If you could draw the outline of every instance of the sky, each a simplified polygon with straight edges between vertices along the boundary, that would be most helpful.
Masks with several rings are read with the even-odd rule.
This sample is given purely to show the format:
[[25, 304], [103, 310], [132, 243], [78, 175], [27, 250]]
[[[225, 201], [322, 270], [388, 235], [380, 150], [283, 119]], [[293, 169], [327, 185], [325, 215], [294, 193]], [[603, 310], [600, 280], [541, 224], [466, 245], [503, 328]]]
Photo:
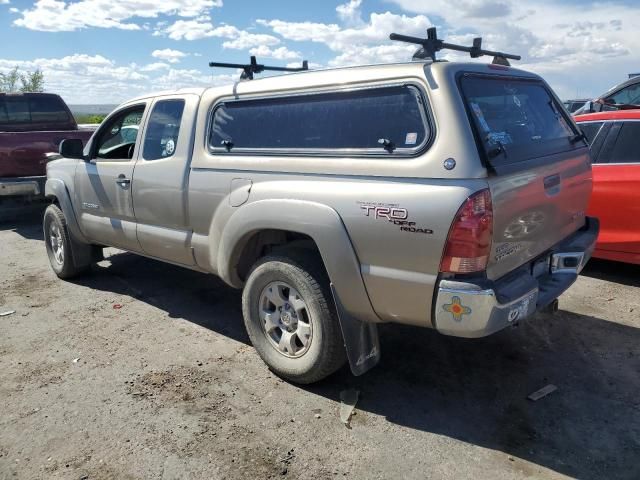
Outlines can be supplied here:
[[[522, 55], [523, 60], [513, 64], [542, 75], [562, 98], [592, 98], [627, 78], [628, 73], [640, 72], [640, 36], [636, 31], [640, 21], [640, 0], [599, 1], [581, 0], [283, 0], [276, 1], [240, 0], [40, 0], [34, 1], [0, 0], [0, 73], [17, 66], [30, 71], [40, 68], [44, 74], [46, 91], [58, 93], [70, 104], [116, 104], [143, 93], [183, 87], [219, 85], [236, 81], [239, 75], [233, 70], [208, 68], [208, 61], [247, 62], [250, 55], [256, 55], [261, 63], [277, 65], [299, 65], [302, 59], [307, 59], [312, 68], [409, 60], [417, 47], [390, 41], [387, 36], [392, 32], [425, 37], [427, 27], [437, 26], [439, 38], [452, 43], [471, 44], [473, 37], [483, 36], [483, 47]], [[460, 54], [448, 53], [440, 56], [453, 61], [467, 59]]]

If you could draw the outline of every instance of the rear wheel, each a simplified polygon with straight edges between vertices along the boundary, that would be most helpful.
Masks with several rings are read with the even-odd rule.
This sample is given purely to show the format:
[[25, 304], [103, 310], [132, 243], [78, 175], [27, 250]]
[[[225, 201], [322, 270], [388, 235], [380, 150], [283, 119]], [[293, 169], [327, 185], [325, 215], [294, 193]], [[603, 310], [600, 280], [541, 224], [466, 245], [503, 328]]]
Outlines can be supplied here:
[[[90, 268], [90, 263], [79, 265], [74, 260], [74, 256], [81, 258], [90, 257], [93, 253], [92, 246], [78, 243], [73, 241], [68, 232], [66, 221], [64, 214], [57, 205], [49, 205], [45, 211], [43, 224], [44, 230], [46, 248], [50, 263], [52, 268], [58, 277], [64, 279], [72, 278], [86, 271]], [[85, 248], [87, 251], [80, 251]]]
[[329, 282], [320, 261], [310, 256], [296, 255], [292, 256], [271, 256], [261, 259], [252, 269], [243, 292], [243, 312], [245, 324], [252, 343], [266, 364], [278, 375], [293, 382], [305, 384], [316, 382], [336, 371], [344, 364], [346, 357], [341, 333], [329, 287]]

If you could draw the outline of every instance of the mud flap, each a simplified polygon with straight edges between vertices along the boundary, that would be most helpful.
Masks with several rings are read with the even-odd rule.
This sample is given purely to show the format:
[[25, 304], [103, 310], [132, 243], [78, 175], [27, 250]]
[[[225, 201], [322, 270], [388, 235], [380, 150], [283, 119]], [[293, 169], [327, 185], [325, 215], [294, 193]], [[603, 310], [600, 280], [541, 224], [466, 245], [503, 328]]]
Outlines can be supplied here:
[[338, 317], [351, 370], [354, 375], [359, 376], [365, 373], [379, 363], [381, 353], [377, 328], [377, 324], [368, 322], [363, 322], [348, 314], [344, 308], [335, 290], [333, 283], [331, 283], [331, 289], [337, 309]]

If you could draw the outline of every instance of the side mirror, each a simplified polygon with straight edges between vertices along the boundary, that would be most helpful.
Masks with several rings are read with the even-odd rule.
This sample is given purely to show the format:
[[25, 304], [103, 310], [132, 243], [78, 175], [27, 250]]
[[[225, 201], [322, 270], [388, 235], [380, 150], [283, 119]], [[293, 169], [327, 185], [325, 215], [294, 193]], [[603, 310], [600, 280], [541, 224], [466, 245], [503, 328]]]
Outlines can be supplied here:
[[78, 139], [64, 139], [60, 144], [59, 148], [59, 152], [61, 156], [65, 158], [78, 159], [83, 159], [83, 144], [82, 140]]

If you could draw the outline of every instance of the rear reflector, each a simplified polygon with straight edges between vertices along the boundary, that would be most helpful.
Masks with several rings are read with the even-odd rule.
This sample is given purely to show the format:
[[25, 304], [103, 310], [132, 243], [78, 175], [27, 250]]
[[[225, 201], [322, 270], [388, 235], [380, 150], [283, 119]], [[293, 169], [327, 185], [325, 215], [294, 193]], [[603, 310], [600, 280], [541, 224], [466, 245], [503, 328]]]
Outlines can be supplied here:
[[471, 273], [485, 270], [490, 253], [493, 228], [493, 215], [490, 189], [486, 189], [475, 193], [466, 200], [458, 211], [450, 229], [440, 267], [440, 272], [455, 273]]

